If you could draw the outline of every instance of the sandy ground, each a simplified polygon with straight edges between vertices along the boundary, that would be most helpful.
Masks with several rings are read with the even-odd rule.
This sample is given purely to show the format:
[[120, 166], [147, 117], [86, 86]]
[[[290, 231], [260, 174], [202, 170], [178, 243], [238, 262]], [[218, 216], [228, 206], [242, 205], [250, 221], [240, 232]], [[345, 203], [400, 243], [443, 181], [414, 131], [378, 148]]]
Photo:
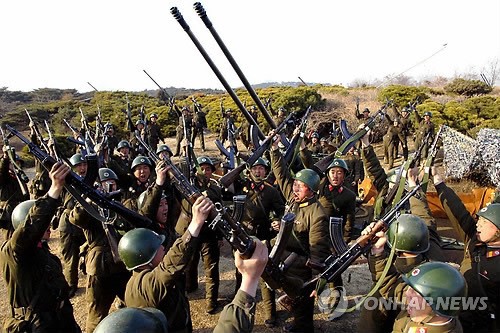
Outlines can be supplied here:
[[[205, 312], [206, 308], [204, 297], [204, 278], [203, 269], [200, 263], [199, 289], [189, 295], [194, 332], [203, 333], [212, 331], [218, 319], [220, 311], [214, 315], [209, 315]], [[360, 260], [358, 264], [351, 266], [344, 272], [343, 277], [348, 299], [358, 298], [368, 292], [372, 284], [370, 275], [365, 260]], [[359, 316], [359, 310], [346, 314], [333, 321], [328, 321], [328, 315], [321, 313], [316, 307], [315, 322], [316, 332], [357, 332], [356, 327]], [[219, 294], [222, 304], [229, 302], [234, 292], [234, 261], [229, 246], [225, 244], [222, 251], [220, 270], [221, 276], [221, 284]], [[71, 301], [74, 307], [77, 320], [83, 329], [85, 328], [86, 312], [85, 290], [86, 278], [80, 272], [79, 289], [76, 295]], [[0, 280], [0, 318], [2, 322], [9, 312], [9, 308], [4, 279]], [[281, 327], [270, 329], [263, 326], [264, 320], [260, 302], [257, 306], [254, 332], [281, 332]], [[199, 148], [195, 149], [198, 156], [205, 155], [218, 158], [219, 154], [213, 142], [215, 135], [206, 135], [207, 151], [203, 154]], [[55, 253], [59, 255], [59, 233], [55, 230], [50, 241], [51, 247]], [[453, 236], [451, 229], [447, 224], [448, 220], [438, 220], [440, 231], [449, 236]], [[289, 320], [289, 314], [278, 305], [278, 317], [281, 325]], [[174, 148], [175, 139], [171, 138], [166, 140], [170, 147]], [[239, 150], [246, 150], [242, 145]], [[114, 306], [110, 311], [115, 311]], [[454, 254], [457, 259], [459, 255]]]

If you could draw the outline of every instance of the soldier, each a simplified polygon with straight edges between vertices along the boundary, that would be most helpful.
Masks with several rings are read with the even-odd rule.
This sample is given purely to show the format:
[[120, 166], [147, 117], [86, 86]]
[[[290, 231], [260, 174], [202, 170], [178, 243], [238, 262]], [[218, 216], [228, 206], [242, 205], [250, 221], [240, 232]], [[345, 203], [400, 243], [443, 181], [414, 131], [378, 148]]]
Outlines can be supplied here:
[[50, 237], [50, 222], [56, 211], [66, 178], [70, 171], [68, 167], [59, 162], [53, 165], [49, 173], [51, 184], [46, 196], [36, 200], [23, 201], [15, 208], [12, 214], [12, 222], [15, 230], [10, 240], [5, 241], [1, 246], [0, 255], [1, 272], [7, 286], [8, 299], [11, 307], [11, 316], [5, 320], [3, 328], [8, 332], [80, 333], [81, 331], [73, 315], [73, 308], [68, 297], [69, 287], [62, 273], [62, 266], [58, 257], [50, 252], [47, 243]]
[[[408, 146], [408, 137], [411, 133], [413, 130], [413, 126], [410, 117], [411, 108], [404, 107], [399, 114], [399, 117], [401, 134], [399, 137], [402, 147], [403, 153], [403, 157], [405, 161], [408, 159], [408, 155], [409, 151]], [[396, 111], [397, 113], [397, 108]]]
[[[249, 147], [253, 145], [251, 139], [250, 128], [250, 122], [246, 121], [244, 121], [241, 126], [240, 129], [239, 133], [239, 137], [241, 141], [245, 147]], [[249, 112], [249, 113], [254, 120], [258, 123], [258, 118], [257, 107], [255, 106], [251, 106]]]
[[477, 220], [471, 216], [456, 193], [444, 183], [442, 175], [434, 171], [434, 184], [442, 205], [451, 221], [457, 221], [465, 234], [466, 247], [460, 270], [467, 281], [469, 297], [486, 297], [487, 309], [468, 309], [460, 314], [460, 320], [466, 332], [498, 332], [500, 324], [500, 203], [492, 203], [479, 211]]
[[4, 239], [9, 239], [13, 233], [14, 229], [11, 223], [11, 214], [13, 209], [21, 202], [29, 199], [28, 195], [23, 194], [20, 185], [15, 177], [13, 166], [8, 156], [7, 150], [10, 148], [5, 145], [2, 147], [3, 153], [2, 158], [0, 158], [0, 227], [4, 235]]
[[140, 136], [141, 138], [144, 142], [148, 142], [148, 140], [146, 124], [143, 120], [137, 120], [136, 122], [135, 129], [130, 135], [131, 157], [134, 158], [137, 156], [141, 155], [145, 155], [145, 148], [141, 145], [136, 137], [136, 135]]
[[397, 152], [399, 143], [402, 138], [402, 130], [399, 118], [394, 118], [394, 121], [387, 113], [385, 115], [389, 122], [389, 127], [386, 133], [383, 138], [384, 146], [384, 162], [388, 164], [388, 168], [392, 169], [394, 165], [394, 161], [397, 157]]
[[[31, 182], [29, 190], [31, 199], [37, 199], [45, 195], [48, 190], [50, 186], [50, 178], [48, 174], [50, 172], [35, 158], [35, 175]], [[31, 130], [30, 139], [34, 144], [38, 145], [40, 144], [38, 140], [37, 136], [34, 130], [35, 124], [30, 121], [29, 125]]]
[[370, 112], [369, 108], [366, 108], [364, 109], [362, 115], [359, 111], [359, 105], [356, 106], [355, 112], [356, 118], [360, 120], [365, 121], [369, 118]]
[[183, 140], [188, 140], [191, 138], [192, 120], [190, 111], [187, 107], [183, 107], [179, 116], [178, 122], [178, 126], [176, 128], [176, 147], [175, 152], [173, 156], [180, 156], [181, 152], [181, 144]]
[[106, 166], [114, 171], [117, 175], [119, 179], [118, 183], [121, 188], [128, 188], [131, 172], [131, 168], [130, 168], [132, 160], [130, 154], [131, 150], [131, 146], [129, 142], [125, 140], [121, 140], [118, 144], [114, 153], [106, 163]]
[[[316, 197], [320, 179], [315, 171], [308, 169], [304, 169], [298, 172], [292, 177], [290, 171], [283, 158], [278, 146], [279, 138], [273, 142], [271, 153], [272, 170], [276, 177], [276, 181], [287, 202], [287, 210], [295, 214], [296, 218], [293, 227], [294, 237], [289, 238], [286, 248], [285, 255], [294, 252], [298, 254], [297, 259], [293, 261], [286, 274], [297, 277], [305, 281], [313, 275], [320, 273], [320, 266], [331, 253], [330, 249], [331, 245], [328, 236], [328, 221], [326, 213]], [[314, 302], [314, 297], [305, 297], [300, 299], [299, 304], [292, 309], [293, 322], [284, 327], [284, 332], [314, 332], [313, 320]], [[279, 223], [273, 223], [273, 227], [279, 229]], [[315, 292], [311, 290], [311, 296], [315, 296]]]
[[145, 142], [148, 142], [150, 147], [155, 151], [159, 142], [159, 141], [163, 141], [163, 136], [161, 132], [161, 128], [157, 122], [158, 118], [158, 114], [156, 113], [151, 113], [149, 117], [150, 122], [149, 122], [147, 130], [148, 136], [148, 140]]
[[313, 132], [310, 137], [310, 141], [307, 146], [308, 150], [314, 155], [317, 155], [322, 153], [322, 148], [319, 139], [319, 135], [317, 132]]
[[323, 137], [320, 139], [321, 151], [320, 153], [324, 155], [328, 155], [335, 152], [336, 148], [327, 141], [329, 140], [325, 137]]
[[237, 132], [236, 131], [235, 124], [235, 120], [234, 118], [232, 109], [229, 108], [222, 112], [223, 120], [221, 124], [220, 133], [219, 137], [222, 144], [228, 139], [229, 135], [228, 131], [230, 131], [233, 133]]
[[141, 193], [145, 191], [149, 186], [152, 182], [153, 177], [152, 170], [153, 166], [149, 158], [145, 156], [138, 156], [132, 161], [131, 170], [133, 175], [129, 175], [128, 180], [129, 187], [125, 192], [124, 197], [127, 199], [132, 198], [137, 199]]
[[206, 114], [203, 112], [201, 104], [197, 106], [195, 114], [193, 118], [193, 128], [192, 137], [191, 139], [193, 148], [195, 147], [195, 143], [196, 137], [199, 137], [200, 145], [203, 152], [205, 152], [204, 131], [205, 128], [207, 128]]
[[168, 319], [168, 332], [192, 332], [192, 325], [189, 310], [189, 302], [184, 293], [180, 277], [187, 264], [191, 260], [197, 244], [200, 232], [210, 212], [214, 207], [213, 203], [206, 197], [200, 196], [193, 205], [193, 218], [186, 231], [181, 237], [177, 239], [170, 249], [166, 249], [162, 244], [166, 238], [148, 229], [138, 228], [127, 232], [120, 241], [118, 247], [120, 255], [128, 270], [132, 272], [132, 276], [128, 282], [125, 295], [125, 302], [128, 307], [153, 307], [162, 311]]
[[[412, 271], [402, 277], [408, 286], [405, 293], [407, 304], [406, 309], [401, 311], [396, 320], [391, 332], [426, 332], [431, 333], [462, 332], [462, 325], [457, 317], [467, 292], [467, 286], [465, 280], [458, 270], [446, 263], [440, 262], [428, 262], [415, 267]], [[460, 303], [455, 301], [460, 299]]]
[[[254, 236], [263, 241], [269, 241], [277, 235], [271, 225], [274, 220], [278, 223], [285, 210], [285, 206], [280, 192], [274, 187], [265, 181], [269, 166], [268, 162], [260, 157], [251, 167], [248, 174], [248, 178], [244, 185], [242, 193], [246, 195], [244, 214], [241, 223], [250, 236]], [[267, 287], [263, 280], [260, 283], [265, 319], [265, 326], [269, 328], [276, 326], [277, 323], [276, 312], [275, 291]], [[236, 271], [236, 291], [241, 286], [241, 275]]]
[[349, 149], [343, 160], [345, 161], [349, 171], [346, 175], [344, 182], [345, 186], [351, 190], [358, 196], [358, 185], [364, 178], [364, 170], [363, 163], [361, 159], [359, 154], [359, 150], [354, 146]]
[[[187, 293], [195, 291], [198, 287], [198, 263], [200, 259], [200, 253], [203, 260], [206, 278], [205, 292], [206, 296], [206, 312], [210, 314], [215, 314], [218, 307], [218, 296], [220, 280], [219, 273], [220, 245], [222, 247], [222, 235], [205, 225], [201, 230], [198, 244], [191, 260], [186, 267], [186, 289]], [[222, 192], [220, 187], [211, 177], [216, 168], [210, 158], [206, 157], [199, 157], [197, 160], [203, 175], [198, 175], [195, 180], [195, 186], [209, 198], [213, 202], [221, 202]], [[176, 232], [181, 235], [185, 233], [192, 219], [192, 205], [184, 198], [181, 203], [182, 210], [176, 225]]]
[[[70, 287], [69, 298], [73, 297], [78, 289], [78, 272], [80, 257], [80, 248], [85, 242], [85, 237], [81, 228], [78, 227], [69, 222], [69, 214], [77, 202], [69, 192], [63, 191], [63, 205], [59, 208], [62, 211], [59, 218], [58, 228], [61, 241], [61, 253], [63, 264], [63, 273]], [[70, 159], [70, 161], [73, 171], [81, 177], [85, 177], [87, 170], [87, 160], [80, 154], [74, 154]]]
[[113, 152], [117, 146], [119, 142], [119, 140], [115, 135], [114, 126], [111, 124], [106, 124], [105, 127], [106, 131], [105, 135], [107, 136], [107, 146], [110, 152]]
[[[420, 147], [422, 142], [424, 145], [421, 152], [421, 159], [425, 159], [427, 158], [429, 146], [430, 146], [434, 139], [435, 133], [435, 125], [431, 122], [432, 113], [428, 111], [424, 112], [422, 119], [416, 110], [415, 113], [415, 117], [418, 124], [418, 128], [416, 134], [415, 147]], [[429, 136], [426, 142], [423, 142], [426, 138], [429, 133]]]

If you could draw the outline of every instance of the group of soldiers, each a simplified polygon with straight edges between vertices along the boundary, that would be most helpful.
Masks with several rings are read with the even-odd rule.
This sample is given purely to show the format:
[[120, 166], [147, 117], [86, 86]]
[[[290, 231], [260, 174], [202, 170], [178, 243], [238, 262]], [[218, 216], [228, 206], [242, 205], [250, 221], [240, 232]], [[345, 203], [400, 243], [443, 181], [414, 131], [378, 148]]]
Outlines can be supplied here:
[[[321, 138], [313, 132], [309, 142], [301, 140], [294, 166], [285, 160], [280, 137], [271, 131], [272, 143], [265, 155], [255, 161], [226, 189], [219, 183], [214, 161], [208, 156], [197, 156], [197, 173], [185, 177], [200, 194], [196, 199], [183, 195], [182, 184], [173, 176], [171, 158], [181, 155], [182, 138], [194, 138], [206, 124], [194, 127], [189, 110], [185, 108], [179, 118], [176, 153], [163, 143], [160, 131], [145, 144], [138, 132], [134, 137], [145, 150], [134, 149], [132, 141], [120, 140], [99, 167], [93, 189], [98, 195], [82, 194], [78, 185], [95, 172], [90, 153], [79, 152], [69, 157], [69, 165], [58, 160], [49, 165], [37, 159], [37, 173], [30, 194], [24, 193], [15, 176], [15, 170], [6, 145], [0, 163], [0, 195], [2, 228], [6, 230], [0, 253], [0, 267], [7, 286], [11, 314], [4, 324], [6, 332], [82, 332], [75, 319], [70, 299], [78, 290], [78, 271], [87, 275], [85, 299], [87, 307], [86, 332], [193, 332], [188, 294], [198, 289], [198, 262], [202, 258], [205, 277], [206, 312], [211, 315], [220, 311], [220, 249], [224, 239], [231, 239], [232, 234], [214, 222], [214, 212], [235, 197], [233, 213], [246, 234], [252, 237], [255, 248], [249, 257], [235, 250], [235, 291], [232, 302], [224, 307], [214, 332], [252, 332], [255, 318], [257, 288], [260, 284], [265, 327], [282, 326], [284, 332], [314, 332], [315, 299], [326, 289], [340, 291], [345, 283], [340, 276], [325, 284], [309, 285], [296, 296], [287, 281], [299, 281], [300, 285], [323, 272], [328, 258], [335, 253], [336, 242], [356, 243], [355, 223], [358, 183], [367, 175], [378, 192], [374, 221], [392, 209], [392, 203], [384, 200], [391, 186], [367, 134], [342, 158], [337, 158], [330, 144], [321, 145]], [[464, 231], [466, 244], [460, 270], [446, 263], [446, 254], [424, 192], [420, 189], [410, 198], [406, 213], [399, 215], [387, 231], [377, 229], [375, 221], [365, 227], [360, 235], [373, 237], [373, 244], [366, 255], [374, 284], [373, 295], [381, 300], [377, 308], [362, 307], [358, 328], [359, 332], [498, 332], [500, 277], [500, 203], [493, 202], [478, 212], [479, 219], [470, 215], [458, 197], [444, 182], [439, 172], [434, 171], [434, 184], [445, 211]], [[285, 245], [278, 262], [284, 281], [280, 288], [273, 288], [261, 277], [273, 248], [280, 242]], [[484, 308], [440, 307], [440, 299], [486, 298]], [[47, 245], [51, 229], [60, 230], [62, 263]], [[418, 129], [416, 147], [434, 128], [427, 112]], [[341, 239], [332, 241], [329, 230], [331, 217], [341, 221]], [[277, 301], [290, 312], [291, 321], [283, 326], [277, 314]], [[417, 187], [420, 181], [417, 166], [409, 172], [407, 190]], [[314, 156], [321, 153], [332, 157], [324, 170], [317, 170]], [[284, 216], [294, 216], [291, 234], [283, 240]], [[92, 200], [96, 196], [119, 207], [115, 210]], [[403, 154], [409, 155], [405, 132], [401, 132]], [[407, 305], [386, 309], [384, 300]], [[109, 314], [117, 296], [121, 309]], [[409, 110], [402, 110], [399, 120], [393, 126], [398, 127]], [[290, 136], [301, 135], [297, 127]], [[196, 123], [202, 118], [200, 105]], [[37, 137], [32, 133], [31, 141], [37, 143]], [[153, 114], [151, 125], [159, 118]]]

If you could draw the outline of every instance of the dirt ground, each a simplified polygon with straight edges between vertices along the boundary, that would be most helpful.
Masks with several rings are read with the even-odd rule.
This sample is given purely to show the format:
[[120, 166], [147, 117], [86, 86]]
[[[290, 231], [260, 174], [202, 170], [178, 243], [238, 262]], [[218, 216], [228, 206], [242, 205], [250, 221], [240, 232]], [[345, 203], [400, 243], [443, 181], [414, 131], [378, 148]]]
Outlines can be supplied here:
[[[203, 269], [200, 263], [199, 270], [199, 289], [189, 295], [194, 332], [201, 333], [212, 332], [218, 319], [220, 311], [214, 315], [210, 315], [205, 312], [206, 307], [204, 297], [204, 278]], [[360, 260], [357, 264], [350, 267], [342, 274], [348, 298], [351, 300], [366, 294], [370, 289], [372, 282], [365, 260]], [[356, 327], [359, 316], [359, 310], [346, 314], [333, 321], [329, 321], [327, 315], [322, 313], [316, 307], [315, 320], [315, 327], [317, 332], [357, 332]], [[221, 262], [220, 266], [221, 280], [219, 295], [222, 304], [228, 304], [234, 292], [234, 263], [229, 245], [225, 244], [222, 250]], [[79, 289], [76, 295], [71, 301], [75, 310], [75, 315], [81, 327], [85, 329], [86, 311], [85, 290], [86, 278], [80, 272]], [[9, 312], [9, 307], [4, 280], [0, 280], [0, 322], [4, 320]], [[281, 332], [281, 327], [270, 329], [264, 326], [264, 320], [260, 302], [257, 307], [254, 332]], [[216, 135], [208, 134], [206, 138], [207, 151], [203, 154], [199, 148], [194, 149], [198, 156], [205, 155], [219, 159], [219, 153], [213, 142]], [[455, 236], [453, 230], [446, 220], [438, 220], [439, 229], [441, 233], [451, 237]], [[50, 242], [52, 250], [59, 255], [60, 250], [59, 241], [59, 234], [56, 230], [52, 235]], [[281, 326], [289, 319], [288, 313], [278, 305], [278, 316]], [[166, 143], [174, 149], [176, 139], [170, 138]], [[454, 253], [449, 258], [455, 257], [454, 261], [459, 261], [460, 254]], [[246, 147], [240, 146], [240, 150], [244, 151]], [[115, 311], [114, 306], [111, 311]]]

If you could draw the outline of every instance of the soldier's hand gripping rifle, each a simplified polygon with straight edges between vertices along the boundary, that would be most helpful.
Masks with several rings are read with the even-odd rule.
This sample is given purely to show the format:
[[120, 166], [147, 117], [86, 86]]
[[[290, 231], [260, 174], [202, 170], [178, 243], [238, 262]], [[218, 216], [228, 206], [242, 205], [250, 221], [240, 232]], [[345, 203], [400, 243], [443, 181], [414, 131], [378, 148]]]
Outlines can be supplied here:
[[376, 223], [369, 234], [358, 237], [353, 245], [351, 245], [343, 254], [333, 254], [326, 259], [325, 262], [326, 267], [323, 272], [304, 283], [303, 289], [307, 290], [311, 285], [315, 284], [320, 280], [330, 282], [340, 275], [360, 256], [366, 253], [377, 240], [379, 238], [375, 235], [380, 231], [386, 231], [390, 225], [397, 217], [401, 209], [412, 196], [417, 192], [420, 187], [419, 183], [415, 188], [410, 191], [388, 212], [380, 219]]
[[[88, 203], [85, 198], [89, 199], [98, 207], [113, 211], [137, 227], [148, 227], [152, 222], [147, 218], [134, 211], [127, 208], [120, 202], [112, 199], [95, 189], [89, 184], [85, 182], [75, 172], [71, 171], [66, 177], [65, 188], [82, 206], [93, 218], [103, 223], [103, 229], [109, 229], [105, 235], [112, 234], [114, 229], [109, 225], [109, 221], [99, 213], [98, 209]], [[42, 150], [35, 144], [26, 138], [19, 132], [15, 129], [7, 125], [6, 128], [14, 135], [27, 145], [31, 153], [48, 171], [58, 161]], [[119, 260], [117, 247], [113, 248], [118, 238], [114, 236], [108, 238], [114, 256]]]
[[[232, 170], [222, 177], [221, 177], [219, 181], [223, 186], [227, 188], [238, 178], [240, 174], [246, 167], [251, 166], [263, 155], [265, 151], [269, 149], [274, 139], [274, 135], [271, 135], [264, 140], [258, 149], [256, 149], [248, 159]], [[288, 120], [297, 115], [290, 113], [285, 119], [274, 131], [275, 135], [280, 133], [284, 128]]]
[[16, 156], [14, 148], [10, 146], [8, 138], [5, 134], [2, 127], [0, 125], [0, 130], [2, 137], [4, 146], [11, 164], [13, 165], [14, 174], [22, 192], [23, 196], [28, 196], [29, 194], [27, 185], [29, 181], [28, 177], [22, 169], [22, 167], [17, 163]]
[[441, 134], [443, 130], [443, 126], [441, 125], [437, 133], [431, 146], [430, 145], [428, 156], [424, 164], [424, 174], [421, 182], [422, 184], [422, 189], [424, 193], [427, 191], [428, 183], [430, 175], [430, 169], [431, 167], [434, 163], [434, 161], [439, 149], [439, 144], [438, 144]]
[[59, 160], [60, 159], [57, 152], [55, 140], [53, 136], [49, 126], [46, 120], [44, 120], [44, 122], [45, 128], [48, 134], [49, 140], [47, 145], [49, 149], [49, 154], [57, 160]]
[[223, 76], [203, 47], [199, 42], [190, 29], [189, 25], [187, 24], [182, 15], [176, 7], [172, 7], [170, 10], [171, 13], [191, 39], [210, 67], [219, 80], [242, 113], [247, 121], [258, 128], [258, 134], [262, 140], [266, 137], [259, 127], [257, 122], [251, 115]]
[[284, 159], [287, 163], [287, 165], [291, 165], [291, 164], [297, 155], [299, 151], [301, 143], [304, 139], [305, 132], [307, 125], [308, 120], [311, 110], [311, 106], [309, 106], [306, 111], [301, 120], [299, 126], [300, 130], [299, 134], [293, 137], [289, 145], [286, 150], [284, 155]]
[[[207, 221], [212, 229], [216, 228], [221, 231], [225, 238], [235, 250], [238, 250], [243, 258], [250, 258], [255, 248], [255, 242], [245, 231], [239, 221], [234, 220], [225, 207], [217, 202], [209, 215]], [[138, 141], [147, 151], [150, 158], [156, 163], [165, 163], [169, 168], [168, 172], [171, 182], [185, 199], [192, 204], [202, 195], [199, 189], [192, 185], [188, 179], [169, 158], [160, 158], [146, 142], [141, 137], [136, 135]]]
[[49, 154], [50, 154], [50, 150], [48, 146], [43, 138], [40, 131], [38, 127], [32, 118], [30, 114], [26, 108], [25, 111], [29, 119], [29, 124], [30, 128], [35, 135], [41, 147]]

